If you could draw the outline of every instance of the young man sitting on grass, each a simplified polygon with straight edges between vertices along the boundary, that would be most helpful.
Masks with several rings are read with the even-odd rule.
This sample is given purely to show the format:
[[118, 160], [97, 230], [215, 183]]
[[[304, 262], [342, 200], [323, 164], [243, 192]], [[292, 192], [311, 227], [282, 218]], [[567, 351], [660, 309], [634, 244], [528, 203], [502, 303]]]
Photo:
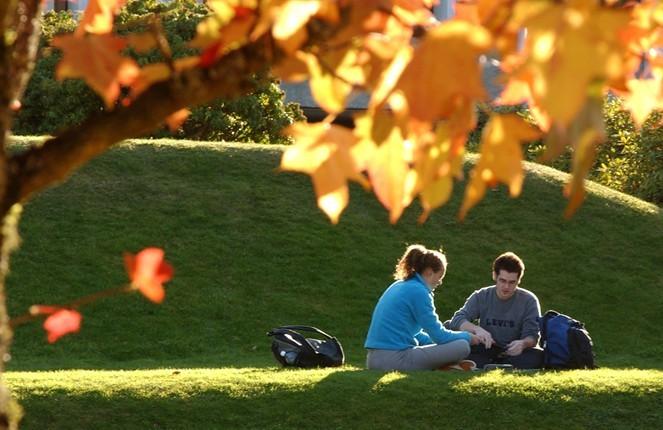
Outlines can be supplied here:
[[[482, 368], [489, 364], [509, 364], [518, 369], [533, 369], [542, 367], [543, 351], [537, 345], [540, 333], [538, 321], [541, 315], [540, 304], [535, 294], [519, 286], [525, 270], [524, 262], [514, 253], [508, 251], [497, 257], [493, 264], [493, 278], [495, 285], [476, 290], [469, 296], [464, 304], [445, 325], [452, 330], [469, 331], [479, 338], [480, 344], [471, 346], [471, 353], [467, 358], [476, 362], [477, 368]], [[473, 322], [478, 320], [478, 326]]]

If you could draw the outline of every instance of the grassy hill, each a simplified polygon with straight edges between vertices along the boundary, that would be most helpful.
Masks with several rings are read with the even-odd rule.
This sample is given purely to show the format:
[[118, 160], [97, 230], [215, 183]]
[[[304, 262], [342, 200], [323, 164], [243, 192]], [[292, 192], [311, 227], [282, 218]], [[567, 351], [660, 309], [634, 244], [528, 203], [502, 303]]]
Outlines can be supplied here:
[[[45, 192], [26, 205], [21, 223], [22, 247], [14, 254], [8, 292], [11, 315], [21, 314], [33, 303], [63, 303], [95, 291], [126, 284], [121, 253], [153, 245], [163, 247], [176, 270], [163, 305], [157, 306], [136, 295], [116, 296], [85, 308], [82, 332], [49, 345], [38, 322], [17, 328], [8, 370], [18, 372], [60, 369], [256, 368], [277, 375], [300, 374], [276, 372], [265, 332], [282, 324], [312, 324], [336, 335], [343, 344], [349, 366], [342, 374], [324, 373], [324, 380], [344, 374], [330, 386], [351, 391], [376, 383], [373, 372], [360, 372], [364, 362], [363, 340], [375, 301], [390, 282], [393, 266], [407, 244], [419, 242], [431, 247], [443, 246], [451, 263], [443, 286], [436, 294], [436, 306], [441, 317], [449, 317], [472, 291], [491, 283], [490, 263], [498, 253], [510, 249], [523, 257], [527, 267], [522, 286], [538, 293], [543, 309], [558, 309], [585, 322], [595, 342], [598, 364], [611, 368], [663, 369], [663, 350], [656, 324], [663, 310], [663, 215], [660, 208], [592, 184], [588, 199], [573, 220], [563, 220], [562, 173], [529, 163], [522, 197], [509, 200], [503, 187], [495, 190], [459, 224], [455, 218], [463, 193], [458, 186], [451, 202], [422, 225], [415, 223], [420, 210], [414, 204], [396, 225], [388, 224], [388, 214], [373, 197], [357, 186], [351, 189], [351, 201], [339, 224], [333, 227], [318, 209], [308, 176], [276, 171], [282, 147], [162, 141], [130, 141], [95, 160], [62, 185]], [[51, 400], [72, 398], [63, 387], [44, 397], [18, 383], [18, 390], [36, 410], [47, 411]], [[426, 376], [411, 376], [401, 390], [387, 391], [396, 397], [411, 389], [425, 393]], [[620, 416], [602, 394], [592, 401], [616, 413], [607, 421], [589, 421], [585, 424], [618, 424]], [[370, 428], [370, 421], [338, 422], [333, 428]], [[93, 404], [106, 408], [102, 387], [92, 389]], [[227, 411], [240, 408], [232, 395], [223, 394]], [[641, 414], [636, 407], [629, 412], [647, 423], [660, 417]], [[392, 405], [383, 398], [376, 408], [404, 407], [402, 398]], [[660, 402], [663, 384], [647, 388]], [[280, 407], [292, 407], [303, 399], [295, 394]], [[246, 426], [264, 427], [269, 417], [258, 418]], [[271, 396], [255, 404], [268, 412]], [[422, 425], [440, 422], [435, 413], [422, 421]], [[175, 422], [157, 428], [188, 428]], [[285, 392], [302, 390], [296, 381]], [[442, 382], [455, 388], [455, 376]], [[261, 390], [280, 390], [267, 383]], [[288, 421], [299, 428], [307, 421]], [[322, 406], [326, 397], [311, 401]], [[49, 422], [54, 416], [38, 415]], [[156, 401], [156, 411], [166, 406]], [[108, 386], [102, 376], [99, 387]]]

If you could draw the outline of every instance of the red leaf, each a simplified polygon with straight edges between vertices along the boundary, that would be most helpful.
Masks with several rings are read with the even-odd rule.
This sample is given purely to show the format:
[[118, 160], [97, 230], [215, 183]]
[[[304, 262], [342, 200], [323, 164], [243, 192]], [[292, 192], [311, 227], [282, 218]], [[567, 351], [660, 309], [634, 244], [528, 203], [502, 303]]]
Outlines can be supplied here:
[[48, 317], [44, 322], [43, 326], [47, 333], [47, 338], [49, 343], [54, 343], [61, 337], [69, 333], [77, 333], [80, 329], [82, 319], [82, 315], [77, 311], [66, 309], [60, 309]]
[[170, 131], [174, 133], [179, 129], [189, 116], [191, 112], [189, 109], [185, 108], [175, 112], [166, 118], [166, 123]]
[[200, 62], [199, 64], [201, 68], [208, 68], [212, 66], [217, 57], [218, 52], [220, 51], [223, 46], [223, 42], [220, 40], [214, 43], [204, 50], [200, 57]]
[[138, 290], [148, 299], [156, 303], [161, 303], [165, 297], [165, 292], [163, 287], [163, 283], [168, 281], [172, 278], [173, 272], [172, 266], [164, 261], [164, 252], [161, 248], [150, 247], [141, 251], [135, 256], [129, 253], [125, 254], [125, 266], [133, 288]]
[[250, 17], [255, 11], [255, 9], [247, 7], [241, 6], [235, 6], [234, 9], [235, 13], [235, 17], [242, 19]]

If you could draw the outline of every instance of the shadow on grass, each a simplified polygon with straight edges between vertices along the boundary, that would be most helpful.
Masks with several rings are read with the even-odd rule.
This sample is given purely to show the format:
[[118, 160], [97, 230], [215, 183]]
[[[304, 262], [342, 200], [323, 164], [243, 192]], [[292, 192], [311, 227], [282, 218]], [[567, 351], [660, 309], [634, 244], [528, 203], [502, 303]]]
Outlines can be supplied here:
[[[317, 383], [304, 386], [263, 385], [262, 390], [242, 394], [222, 386], [217, 389], [204, 388], [171, 396], [167, 390], [152, 392], [148, 398], [128, 389], [115, 392], [111, 397], [97, 391], [80, 392], [59, 389], [47, 391], [20, 392], [21, 402], [28, 413], [22, 424], [24, 429], [237, 429], [307, 429], [312, 428], [341, 429], [413, 428], [464, 429], [502, 428], [517, 429], [543, 428], [550, 429], [656, 429], [663, 420], [663, 391], [660, 387], [649, 392], [625, 392], [617, 387], [599, 392], [571, 387], [538, 387], [529, 393], [510, 388], [509, 384], [480, 383], [484, 375], [439, 372], [389, 373], [361, 370], [339, 370], [324, 377]], [[540, 374], [518, 376], [514, 386], [532, 384]], [[276, 371], [274, 377], [282, 380], [283, 375]], [[467, 389], [468, 383], [476, 389]]]

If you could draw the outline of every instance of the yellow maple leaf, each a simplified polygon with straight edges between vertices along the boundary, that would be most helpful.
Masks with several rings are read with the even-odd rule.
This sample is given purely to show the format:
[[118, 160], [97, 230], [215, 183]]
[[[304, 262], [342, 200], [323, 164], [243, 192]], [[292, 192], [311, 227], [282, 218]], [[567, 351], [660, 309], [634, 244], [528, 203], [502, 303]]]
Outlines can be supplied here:
[[468, 211], [483, 198], [487, 186], [494, 186], [499, 182], [507, 184], [511, 197], [515, 197], [520, 194], [524, 177], [522, 169], [522, 151], [521, 144], [525, 141], [530, 141], [536, 139], [540, 136], [540, 132], [517, 114], [492, 114], [483, 132], [480, 147], [480, 158], [470, 174], [470, 181], [466, 189], [464, 200], [459, 212], [459, 218], [463, 220]]
[[417, 183], [414, 191], [418, 192], [423, 211], [418, 220], [419, 224], [425, 222], [431, 211], [443, 205], [449, 200], [453, 187], [453, 179], [462, 176], [462, 170], [464, 146], [456, 144], [447, 123], [439, 123], [436, 129], [433, 140], [430, 144], [422, 145], [418, 149], [415, 156], [414, 169], [417, 176]]
[[[549, 130], [552, 124], [549, 116], [537, 105], [537, 101], [533, 98], [530, 89], [533, 82], [532, 76], [526, 72], [522, 72], [519, 74], [512, 74], [507, 78], [506, 83], [497, 99], [493, 102], [497, 105], [517, 105], [526, 103], [532, 118], [540, 129], [545, 132]], [[503, 68], [508, 74], [508, 69]]]
[[394, 52], [391, 60], [385, 68], [381, 70], [370, 99], [368, 109], [372, 111], [382, 106], [389, 95], [393, 90], [398, 82], [403, 72], [411, 60], [413, 53], [412, 47], [407, 44]]
[[330, 114], [338, 114], [344, 110], [347, 98], [351, 93], [354, 86], [363, 84], [365, 80], [364, 70], [359, 60], [359, 49], [354, 48], [343, 51], [334, 51], [324, 56], [319, 57], [312, 54], [305, 54], [304, 56], [310, 75], [310, 86], [312, 95], [318, 105]]
[[565, 185], [564, 192], [569, 201], [564, 213], [565, 218], [570, 218], [581, 205], [585, 196], [584, 181], [595, 160], [598, 145], [604, 141], [606, 137], [603, 114], [603, 94], [594, 94], [586, 103], [566, 131], [564, 138], [571, 142], [574, 148], [571, 173], [571, 180]]
[[206, 47], [214, 43], [219, 39], [221, 30], [224, 26], [228, 25], [235, 16], [235, 11], [231, 4], [226, 1], [215, 0], [217, 1], [208, 1], [207, 4], [213, 13], [208, 17], [198, 23], [196, 31], [196, 35], [190, 43], [192, 47]]
[[518, 37], [522, 27], [510, 25], [510, 19], [513, 13], [514, 0], [475, 0], [466, 2], [456, 2], [454, 19], [465, 20], [475, 24], [480, 25], [486, 29], [492, 34], [495, 46], [503, 58], [515, 52], [518, 47]]
[[364, 114], [355, 119], [355, 134], [362, 142], [366, 142], [377, 147], [366, 166], [373, 190], [377, 198], [390, 213], [390, 220], [393, 224], [399, 219], [403, 211], [412, 202], [411, 181], [414, 177], [407, 179], [410, 171], [409, 163], [413, 161], [414, 142], [406, 139], [406, 133], [390, 112], [380, 111], [374, 115]]
[[349, 129], [340, 126], [323, 123], [314, 124], [304, 123], [296, 123], [288, 127], [285, 132], [294, 138], [296, 143], [286, 149], [282, 157], [280, 166], [282, 170], [295, 171], [309, 174], [312, 178], [317, 196], [318, 205], [334, 224], [338, 222], [340, 215], [348, 203], [348, 195], [347, 180], [354, 180], [367, 187], [367, 182], [361, 173], [371, 155], [369, 148], [365, 146], [359, 147], [358, 140]]
[[483, 99], [486, 93], [482, 81], [478, 58], [483, 53], [489, 49], [491, 40], [489, 33], [483, 28], [464, 21], [449, 21], [428, 32], [415, 51], [414, 56], [403, 73], [396, 88], [402, 91], [408, 101], [410, 116], [419, 121], [428, 122], [447, 117], [454, 111], [455, 101], [459, 96], [468, 99]]
[[632, 79], [627, 82], [627, 86], [629, 93], [624, 96], [624, 107], [629, 110], [634, 121], [637, 127], [641, 127], [651, 112], [661, 107], [661, 99], [662, 85], [660, 77], [651, 79]]
[[522, 19], [520, 23], [528, 29], [526, 48], [528, 58], [520, 72], [528, 75], [531, 94], [536, 103], [553, 121], [565, 126], [576, 116], [588, 97], [588, 87], [597, 80], [605, 81], [619, 78], [624, 72], [621, 54], [623, 47], [619, 36], [622, 29], [626, 27], [630, 18], [628, 10], [607, 8], [592, 0], [579, 0], [561, 3], [543, 2], [530, 2], [520, 0], [516, 6], [515, 19]]
[[272, 34], [274, 38], [280, 41], [286, 40], [294, 35], [298, 31], [304, 27], [313, 16], [317, 13], [321, 6], [321, 0], [298, 0], [296, 1], [286, 1], [279, 10], [272, 27]]
[[75, 33], [80, 36], [87, 32], [97, 34], [103, 34], [110, 33], [113, 26], [114, 16], [124, 4], [127, 0], [89, 0], [78, 27]]
[[313, 16], [332, 23], [338, 22], [340, 18], [337, 1], [331, 0], [274, 0], [261, 3], [258, 21], [250, 37], [254, 41], [269, 30], [279, 46], [290, 55], [294, 54], [308, 39], [308, 34], [306, 26]]
[[140, 70], [134, 60], [121, 56], [120, 51], [125, 47], [127, 42], [123, 39], [109, 34], [78, 36], [71, 34], [58, 36], [53, 39], [52, 45], [62, 50], [63, 56], [56, 70], [56, 78], [60, 80], [67, 78], [82, 78], [95, 92], [101, 96], [107, 107], [112, 107], [120, 94], [120, 87], [129, 85], [138, 77]]

